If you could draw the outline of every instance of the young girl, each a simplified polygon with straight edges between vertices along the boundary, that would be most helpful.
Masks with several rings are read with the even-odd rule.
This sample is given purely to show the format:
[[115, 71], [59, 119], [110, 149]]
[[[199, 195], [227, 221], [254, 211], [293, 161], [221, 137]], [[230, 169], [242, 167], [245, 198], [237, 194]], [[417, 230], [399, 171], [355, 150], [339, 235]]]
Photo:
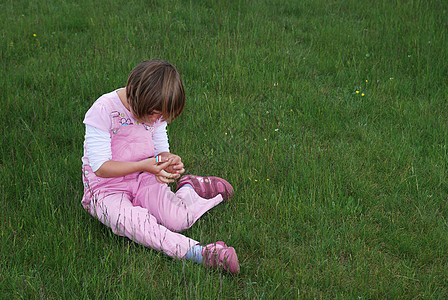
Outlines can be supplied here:
[[215, 177], [184, 176], [177, 182], [177, 190], [174, 194], [167, 185], [180, 177], [184, 172], [184, 166], [179, 156], [170, 153], [166, 128], [167, 124], [175, 119], [182, 112], [185, 101], [184, 90], [179, 73], [174, 66], [164, 60], [149, 60], [141, 63], [131, 71], [126, 87], [101, 96], [87, 112], [84, 121], [86, 132], [84, 145], [83, 168], [84, 193], [82, 204], [87, 211], [113, 230], [114, 234], [123, 235], [140, 244], [163, 252], [172, 257], [191, 260], [218, 269], [223, 269], [235, 274], [239, 272], [239, 263], [234, 248], [227, 246], [223, 241], [202, 246], [196, 241], [177, 233], [190, 227], [207, 211], [233, 195], [233, 188], [226, 180]]

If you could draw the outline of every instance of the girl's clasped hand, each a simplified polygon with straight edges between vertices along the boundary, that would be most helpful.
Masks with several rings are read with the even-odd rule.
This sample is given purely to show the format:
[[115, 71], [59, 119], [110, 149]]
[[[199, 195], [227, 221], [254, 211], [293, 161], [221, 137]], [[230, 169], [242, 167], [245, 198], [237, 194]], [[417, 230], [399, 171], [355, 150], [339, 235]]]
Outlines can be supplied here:
[[161, 162], [157, 162], [157, 158], [151, 158], [152, 165], [150, 170], [147, 170], [156, 176], [156, 180], [161, 183], [171, 183], [178, 179], [185, 172], [184, 165], [181, 160], [180, 156], [170, 153], [160, 153]]

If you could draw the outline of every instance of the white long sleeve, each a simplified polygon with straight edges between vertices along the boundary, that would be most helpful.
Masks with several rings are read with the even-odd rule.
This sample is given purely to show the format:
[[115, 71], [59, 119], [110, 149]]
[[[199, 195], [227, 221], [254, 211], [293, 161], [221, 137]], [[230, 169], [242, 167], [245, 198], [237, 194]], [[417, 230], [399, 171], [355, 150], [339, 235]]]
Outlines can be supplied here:
[[103, 163], [112, 159], [111, 142], [110, 135], [108, 131], [101, 130], [93, 126], [87, 125], [86, 126], [85, 142], [86, 144], [86, 154], [92, 169], [95, 172], [100, 168]]
[[156, 155], [163, 152], [169, 152], [169, 145], [167, 131], [167, 123], [163, 121], [161, 125], [156, 127], [154, 132], [153, 135], [153, 139], [155, 154]]

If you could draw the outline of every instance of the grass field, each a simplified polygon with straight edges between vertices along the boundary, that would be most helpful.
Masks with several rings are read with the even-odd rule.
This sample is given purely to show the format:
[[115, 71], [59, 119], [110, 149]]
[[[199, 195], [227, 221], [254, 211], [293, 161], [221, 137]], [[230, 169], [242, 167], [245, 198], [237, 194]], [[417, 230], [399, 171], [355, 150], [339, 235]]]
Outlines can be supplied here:
[[[205, 1], [63, 1], [4, 1], [0, 1], [1, 103], [3, 114], [1, 130], [0, 299], [81, 299], [85, 298], [154, 299], [236, 298], [241, 299], [322, 299], [448, 298], [448, 170], [448, 83], [448, 3], [444, 1], [403, 0]], [[178, 66], [188, 95], [184, 113], [169, 126], [171, 150], [182, 157], [188, 173], [226, 177], [237, 191], [231, 202], [219, 205], [184, 234], [204, 243], [222, 240], [236, 248], [242, 269], [237, 277], [171, 258], [117, 236], [82, 209], [81, 159], [84, 130], [82, 122], [85, 112], [100, 95], [125, 85], [128, 72], [138, 63], [149, 58], [163, 58]]]

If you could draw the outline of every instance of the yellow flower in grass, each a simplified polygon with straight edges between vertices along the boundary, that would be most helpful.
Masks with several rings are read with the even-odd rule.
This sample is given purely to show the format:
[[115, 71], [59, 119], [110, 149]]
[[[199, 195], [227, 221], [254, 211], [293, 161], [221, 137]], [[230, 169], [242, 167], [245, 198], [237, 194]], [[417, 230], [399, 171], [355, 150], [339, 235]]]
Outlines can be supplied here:
[[360, 93], [357, 89], [356, 93], [359, 94]]
[[361, 96], [365, 96], [364, 92], [363, 94], [362, 92]]
[[37, 33], [36, 35], [34, 32], [33, 37], [37, 37]]

